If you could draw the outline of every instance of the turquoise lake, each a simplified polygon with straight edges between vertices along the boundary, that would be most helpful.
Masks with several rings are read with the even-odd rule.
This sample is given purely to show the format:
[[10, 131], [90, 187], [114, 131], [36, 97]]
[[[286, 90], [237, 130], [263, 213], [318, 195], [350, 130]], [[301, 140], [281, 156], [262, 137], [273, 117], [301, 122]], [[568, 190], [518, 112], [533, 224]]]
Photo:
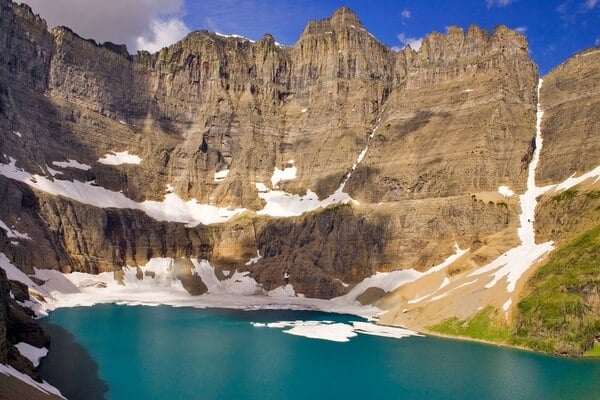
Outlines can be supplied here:
[[283, 333], [282, 329], [254, 327], [251, 323], [298, 320], [361, 321], [358, 317], [317, 312], [268, 310], [253, 311], [107, 305], [60, 309], [41, 322], [53, 339], [50, 354], [42, 363], [42, 375], [70, 400], [122, 399], [413, 399], [600, 399], [600, 360], [589, 359], [577, 360], [552, 357], [476, 343], [425, 337], [412, 337], [401, 339], [359, 335], [344, 343], [313, 339]]

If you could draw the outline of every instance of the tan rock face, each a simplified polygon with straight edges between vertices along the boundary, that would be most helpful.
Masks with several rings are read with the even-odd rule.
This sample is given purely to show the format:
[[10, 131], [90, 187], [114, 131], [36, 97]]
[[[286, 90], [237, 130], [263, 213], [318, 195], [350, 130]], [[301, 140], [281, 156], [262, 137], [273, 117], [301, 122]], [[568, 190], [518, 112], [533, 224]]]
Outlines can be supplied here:
[[600, 165], [600, 68], [600, 49], [596, 48], [579, 53], [553, 70], [545, 77], [541, 95], [542, 107], [545, 112], [542, 124], [544, 136], [540, 165], [537, 171], [537, 178], [545, 183], [556, 183], [562, 181], [575, 173], [584, 173]]
[[[0, 230], [0, 250], [30, 273], [34, 266], [73, 271], [100, 272], [144, 264], [150, 257], [205, 258], [219, 269], [247, 271], [268, 290], [280, 286], [284, 270], [289, 269], [296, 292], [327, 298], [346, 293], [351, 285], [376, 272], [407, 268], [426, 270], [452, 253], [454, 243], [474, 251], [466, 266], [480, 265], [512, 245], [516, 238], [518, 201], [496, 199], [498, 186], [506, 185], [516, 192], [523, 192], [534, 139], [537, 69], [529, 58], [525, 37], [502, 26], [490, 34], [476, 27], [427, 36], [420, 50], [391, 51], [368, 33], [353, 12], [342, 7], [329, 19], [310, 22], [294, 47], [279, 47], [269, 34], [256, 42], [199, 31], [155, 54], [129, 55], [122, 46], [85, 40], [64, 27], [48, 32], [43, 21], [7, 0], [1, 0], [0, 39], [0, 56], [7, 60], [0, 65], [0, 154], [5, 165], [12, 156], [28, 172], [49, 176], [53, 161], [72, 159], [91, 165], [91, 170], [63, 169], [56, 179], [90, 181], [137, 201], [162, 199], [168, 184], [184, 199], [196, 198], [200, 203], [260, 210], [265, 204], [258, 196], [256, 182], [270, 187], [274, 168], [297, 167], [296, 178], [280, 183], [280, 189], [300, 195], [312, 190], [322, 198], [334, 193], [364, 150], [369, 147], [344, 188], [360, 204], [315, 211], [295, 218], [270, 218], [250, 212], [223, 224], [190, 228], [176, 223], [158, 222], [140, 211], [93, 207], [31, 190], [24, 185], [0, 176], [0, 199], [11, 206], [0, 209], [0, 220], [18, 224], [36, 240], [15, 247]], [[142, 158], [140, 165], [103, 165], [97, 160], [110, 151], [127, 151]], [[189, 263], [180, 261], [179, 274], [194, 294], [207, 290], [191, 276]], [[228, 168], [228, 176], [217, 183], [214, 173]], [[263, 258], [255, 264], [245, 265], [259, 250]]]

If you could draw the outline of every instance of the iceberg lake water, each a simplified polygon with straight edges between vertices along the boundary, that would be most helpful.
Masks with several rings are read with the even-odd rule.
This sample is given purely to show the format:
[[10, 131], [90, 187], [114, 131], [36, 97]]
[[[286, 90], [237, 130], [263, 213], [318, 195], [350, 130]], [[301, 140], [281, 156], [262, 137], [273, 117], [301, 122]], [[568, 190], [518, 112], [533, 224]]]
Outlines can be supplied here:
[[412, 337], [397, 339], [359, 334], [344, 342], [314, 339], [283, 333], [287, 328], [268, 328], [260, 325], [281, 321], [331, 321], [336, 324], [362, 320], [353, 316], [307, 311], [272, 310], [245, 311], [239, 310], [107, 305], [89, 307], [67, 308], [55, 311], [41, 323], [53, 338], [50, 353], [41, 366], [43, 378], [56, 386], [71, 400], [84, 399], [344, 399], [384, 398], [393, 399], [578, 399], [598, 398], [600, 391], [600, 359], [564, 359], [476, 343], [425, 337]]

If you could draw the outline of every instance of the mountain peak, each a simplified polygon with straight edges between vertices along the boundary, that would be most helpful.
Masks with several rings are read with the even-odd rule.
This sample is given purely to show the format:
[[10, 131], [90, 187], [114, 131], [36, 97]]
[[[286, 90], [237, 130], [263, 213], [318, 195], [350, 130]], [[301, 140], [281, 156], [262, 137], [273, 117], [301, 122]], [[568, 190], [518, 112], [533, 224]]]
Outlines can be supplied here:
[[331, 17], [330, 20], [333, 25], [344, 26], [348, 26], [352, 25], [357, 26], [363, 26], [360, 20], [356, 14], [349, 8], [345, 6], [342, 6], [335, 11]]

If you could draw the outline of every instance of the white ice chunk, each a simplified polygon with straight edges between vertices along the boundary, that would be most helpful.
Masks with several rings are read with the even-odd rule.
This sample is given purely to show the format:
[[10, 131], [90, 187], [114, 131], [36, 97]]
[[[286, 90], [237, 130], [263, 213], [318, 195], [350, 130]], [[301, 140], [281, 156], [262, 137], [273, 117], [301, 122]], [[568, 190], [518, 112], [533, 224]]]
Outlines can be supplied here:
[[139, 156], [128, 153], [128, 150], [123, 152], [113, 152], [105, 154], [102, 158], [98, 159], [98, 162], [102, 164], [109, 165], [135, 164], [140, 164], [142, 160]]
[[348, 324], [340, 323], [332, 323], [329, 321], [280, 321], [282, 322], [269, 323], [265, 325], [270, 328], [291, 328], [283, 331], [285, 332], [283, 333], [315, 339], [326, 340], [338, 342], [348, 342], [353, 337], [357, 336], [352, 326]]

